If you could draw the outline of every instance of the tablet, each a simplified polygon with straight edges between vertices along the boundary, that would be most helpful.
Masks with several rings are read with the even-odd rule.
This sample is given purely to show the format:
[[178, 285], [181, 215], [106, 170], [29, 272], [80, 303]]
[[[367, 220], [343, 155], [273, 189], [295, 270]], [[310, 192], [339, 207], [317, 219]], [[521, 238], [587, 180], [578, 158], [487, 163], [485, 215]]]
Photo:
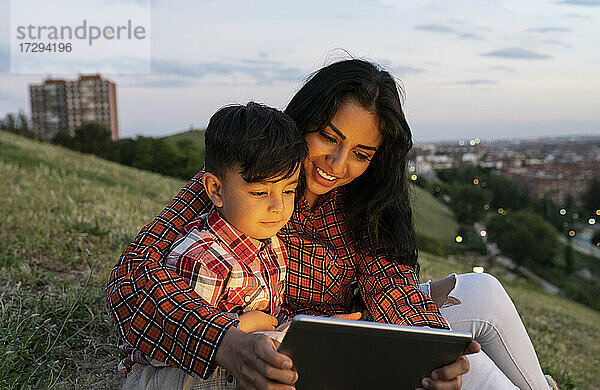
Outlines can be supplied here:
[[455, 361], [472, 340], [472, 335], [468, 333], [437, 329], [366, 322], [302, 315], [297, 315], [293, 321], [277, 351], [291, 357], [299, 376], [296, 386], [297, 390], [400, 389], [414, 389], [419, 386], [422, 378], [428, 377], [433, 369], [446, 365]]

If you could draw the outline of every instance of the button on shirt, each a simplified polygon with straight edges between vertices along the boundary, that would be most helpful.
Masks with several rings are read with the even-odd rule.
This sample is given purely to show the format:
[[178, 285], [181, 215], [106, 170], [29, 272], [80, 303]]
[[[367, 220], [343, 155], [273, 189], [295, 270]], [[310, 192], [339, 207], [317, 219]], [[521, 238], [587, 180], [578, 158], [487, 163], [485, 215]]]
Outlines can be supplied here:
[[[181, 276], [164, 264], [169, 249], [186, 225], [209, 209], [210, 202], [202, 185], [204, 171], [200, 171], [182, 189], [178, 194], [149, 225], [145, 226], [119, 259], [110, 276], [106, 291], [109, 310], [118, 328], [120, 339], [152, 358], [183, 369], [189, 373], [208, 378], [216, 367], [214, 358], [224, 334], [236, 321], [211, 305], [190, 287]], [[448, 328], [434, 302], [419, 289], [414, 269], [381, 255], [369, 256], [350, 238], [343, 210], [343, 195], [340, 188], [322, 196], [316, 208], [311, 210], [306, 200], [300, 197], [290, 221], [279, 234], [288, 252], [287, 282], [282, 311], [290, 315], [301, 313], [327, 315], [349, 311], [350, 282], [357, 280], [363, 298], [370, 313], [377, 322]]]

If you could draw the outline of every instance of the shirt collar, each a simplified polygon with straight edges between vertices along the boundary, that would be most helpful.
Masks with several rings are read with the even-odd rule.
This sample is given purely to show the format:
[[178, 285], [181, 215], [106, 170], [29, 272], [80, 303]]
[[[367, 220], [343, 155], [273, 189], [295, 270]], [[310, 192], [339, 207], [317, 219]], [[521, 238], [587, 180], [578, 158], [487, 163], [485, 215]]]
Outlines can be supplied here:
[[237, 229], [223, 218], [214, 206], [209, 212], [206, 221], [206, 226], [221, 242], [225, 244], [238, 259], [246, 263], [251, 262], [255, 259], [259, 252], [267, 247], [271, 244], [271, 239], [261, 240], [255, 239], [248, 236]]

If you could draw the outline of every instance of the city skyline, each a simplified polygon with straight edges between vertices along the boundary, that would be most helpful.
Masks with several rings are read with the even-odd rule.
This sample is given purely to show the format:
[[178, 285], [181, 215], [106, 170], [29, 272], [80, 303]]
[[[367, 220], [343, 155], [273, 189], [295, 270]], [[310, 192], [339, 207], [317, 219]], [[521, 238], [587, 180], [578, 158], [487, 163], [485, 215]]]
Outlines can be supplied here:
[[[425, 142], [474, 138], [489, 139], [581, 135], [600, 135], [600, 78], [597, 74], [600, 61], [600, 22], [600, 0], [535, 1], [519, 4], [513, 2], [467, 1], [439, 4], [434, 2], [404, 3], [381, 0], [362, 0], [346, 2], [310, 2], [283, 4], [271, 1], [244, 2], [230, 1], [209, 2], [152, 1], [152, 54], [151, 73], [136, 75], [102, 74], [117, 83], [121, 137], [140, 135], [161, 136], [184, 131], [190, 127], [203, 128], [214, 111], [223, 105], [253, 100], [283, 108], [308, 76], [321, 66], [346, 56], [344, 49], [354, 56], [367, 58], [379, 63], [402, 81], [405, 93], [405, 112], [416, 142]], [[1, 1], [0, 9], [0, 116], [23, 109], [29, 117], [27, 84], [41, 82], [47, 74], [18, 75], [10, 73], [9, 49], [10, 23], [9, 1]], [[50, 76], [76, 78], [78, 74], [53, 74]]]

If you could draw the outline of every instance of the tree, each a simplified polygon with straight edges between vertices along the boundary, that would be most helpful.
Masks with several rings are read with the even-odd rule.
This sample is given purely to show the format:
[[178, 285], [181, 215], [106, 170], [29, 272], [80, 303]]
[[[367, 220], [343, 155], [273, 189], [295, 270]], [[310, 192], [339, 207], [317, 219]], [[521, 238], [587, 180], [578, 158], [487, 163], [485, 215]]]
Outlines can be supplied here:
[[19, 110], [17, 121], [16, 125], [21, 131], [25, 133], [29, 132], [29, 120], [23, 110]]
[[589, 211], [594, 211], [600, 208], [600, 180], [598, 177], [594, 177], [591, 181], [587, 191], [583, 196], [583, 200], [585, 209]]
[[495, 215], [490, 218], [487, 224], [487, 228], [488, 238], [495, 243], [501, 251], [515, 262], [520, 264], [531, 262], [543, 265], [552, 265], [558, 250], [557, 231], [551, 224], [538, 215], [524, 210], [504, 215]]
[[59, 129], [55, 135], [50, 141], [55, 144], [63, 146], [69, 148], [73, 149], [73, 138], [66, 129]]
[[565, 247], [565, 267], [568, 274], [572, 274], [574, 270], [574, 258], [573, 254], [572, 241], [571, 243], [572, 238], [568, 236], [568, 241], [566, 246]]
[[489, 194], [483, 189], [478, 186], [471, 184], [464, 184], [454, 183], [451, 190], [451, 199], [450, 206], [456, 217], [458, 224], [470, 225], [481, 220], [484, 214], [484, 206], [489, 200]]
[[600, 246], [600, 230], [597, 230], [593, 233], [592, 238], [592, 244], [598, 246]]
[[17, 127], [17, 125], [16, 127], [17, 121], [15, 115], [12, 113], [8, 113], [5, 117], [4, 121], [3, 122], [4, 127], [5, 127], [10, 130], [14, 131]]
[[73, 148], [83, 153], [95, 154], [100, 157], [105, 157], [109, 152], [113, 146], [113, 143], [111, 139], [110, 131], [98, 123], [90, 122], [91, 123], [86, 123], [79, 127], [75, 131], [75, 135], [73, 138]]

